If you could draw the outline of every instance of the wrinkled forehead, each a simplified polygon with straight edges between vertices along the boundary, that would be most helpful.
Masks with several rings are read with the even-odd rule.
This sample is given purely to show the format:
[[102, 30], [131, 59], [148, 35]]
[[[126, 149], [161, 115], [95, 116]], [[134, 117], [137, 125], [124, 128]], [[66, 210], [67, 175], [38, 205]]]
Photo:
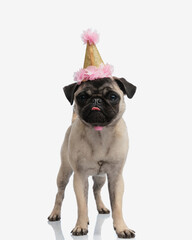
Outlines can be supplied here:
[[118, 86], [114, 80], [109, 78], [105, 78], [101, 79], [97, 79], [92, 81], [91, 80], [84, 82], [81, 83], [79, 88], [78, 89], [76, 93], [77, 94], [83, 91], [85, 91], [90, 94], [104, 93], [111, 90], [117, 91], [118, 90]]

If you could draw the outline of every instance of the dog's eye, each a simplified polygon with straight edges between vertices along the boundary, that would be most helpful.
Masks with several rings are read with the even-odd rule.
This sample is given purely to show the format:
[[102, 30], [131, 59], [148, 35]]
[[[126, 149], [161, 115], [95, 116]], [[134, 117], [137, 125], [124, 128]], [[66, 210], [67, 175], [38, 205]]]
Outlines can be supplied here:
[[83, 102], [87, 100], [89, 98], [88, 94], [84, 93], [83, 94], [79, 94], [77, 97], [78, 101]]
[[108, 93], [106, 97], [110, 102], [112, 104], [117, 104], [119, 102], [120, 98], [120, 96], [116, 93], [112, 91], [108, 92]]
[[86, 95], [82, 95], [78, 97], [80, 98], [79, 99], [83, 100], [87, 99], [87, 96]]
[[118, 95], [116, 95], [112, 93], [112, 94], [109, 95], [109, 96], [110, 101], [116, 101], [118, 97], [116, 96]]

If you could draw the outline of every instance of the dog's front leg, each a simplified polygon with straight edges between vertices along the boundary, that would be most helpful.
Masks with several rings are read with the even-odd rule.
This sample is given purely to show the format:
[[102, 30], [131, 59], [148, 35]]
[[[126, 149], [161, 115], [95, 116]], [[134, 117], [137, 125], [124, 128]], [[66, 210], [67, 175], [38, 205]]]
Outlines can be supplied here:
[[113, 222], [114, 228], [119, 238], [131, 238], [135, 237], [135, 232], [127, 227], [124, 221], [122, 211], [122, 200], [124, 189], [124, 184], [122, 175], [122, 171], [120, 171], [114, 172], [114, 169], [108, 173], [108, 184], [110, 197], [112, 212]]
[[75, 172], [74, 175], [74, 191], [75, 191], [78, 208], [78, 217], [76, 225], [72, 232], [73, 235], [86, 235], [88, 232], [88, 213], [87, 204], [88, 186], [88, 177], [86, 176], [82, 176], [84, 175], [77, 172]]

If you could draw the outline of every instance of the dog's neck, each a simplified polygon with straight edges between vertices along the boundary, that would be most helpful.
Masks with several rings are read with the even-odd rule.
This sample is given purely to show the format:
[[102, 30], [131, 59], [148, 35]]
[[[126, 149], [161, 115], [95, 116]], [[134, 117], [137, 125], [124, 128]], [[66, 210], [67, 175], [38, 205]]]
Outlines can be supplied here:
[[106, 154], [107, 149], [111, 149], [111, 145], [116, 146], [119, 148], [119, 144], [125, 144], [128, 142], [128, 138], [127, 134], [126, 125], [123, 119], [122, 118], [114, 125], [103, 127], [103, 131], [95, 131], [95, 129], [85, 124], [77, 117], [75, 121], [72, 124], [71, 131], [71, 135], [74, 137], [76, 142], [79, 143], [79, 147], [83, 149], [84, 144], [85, 142], [85, 146], [90, 147], [90, 149], [93, 149], [93, 152], [102, 159]]
[[95, 129], [95, 127], [91, 126], [88, 125], [83, 122], [77, 117], [74, 122], [75, 126], [77, 129], [81, 129], [89, 135], [90, 134], [94, 136], [102, 136], [107, 134], [108, 135], [112, 135], [119, 129], [123, 122], [123, 126], [125, 124], [123, 118], [118, 119], [114, 122], [106, 126], [102, 127], [102, 129], [98, 130]]

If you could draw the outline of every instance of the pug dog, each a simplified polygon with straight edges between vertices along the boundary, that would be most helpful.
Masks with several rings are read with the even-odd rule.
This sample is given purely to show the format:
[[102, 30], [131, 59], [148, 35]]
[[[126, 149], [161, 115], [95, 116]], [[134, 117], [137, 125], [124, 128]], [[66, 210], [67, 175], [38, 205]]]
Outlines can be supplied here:
[[132, 98], [136, 90], [135, 86], [122, 78], [111, 77], [82, 82], [81, 84], [74, 83], [64, 87], [64, 92], [71, 105], [75, 102], [73, 118], [71, 126], [67, 130], [61, 150], [61, 165], [57, 179], [58, 192], [56, 196], [55, 204], [52, 212], [48, 218], [49, 221], [55, 221], [60, 220], [61, 208], [65, 189], [71, 175], [74, 173], [74, 187], [78, 208], [78, 216], [76, 224], [73, 230], [71, 231], [73, 235], [86, 235], [88, 232], [88, 211], [87, 207], [88, 195], [88, 177], [92, 175], [93, 181], [93, 191], [96, 203], [97, 209], [100, 214], [107, 214], [110, 212], [106, 207], [103, 202], [100, 195], [101, 189], [105, 182], [107, 175], [111, 207], [112, 211], [113, 225], [116, 232], [119, 238], [131, 238], [135, 237], [135, 232], [128, 228], [123, 218], [122, 207], [122, 199], [124, 190], [124, 186], [122, 174], [123, 168], [126, 160], [128, 149], [128, 137], [126, 125], [122, 117], [125, 110], [124, 94], [129, 98]]

